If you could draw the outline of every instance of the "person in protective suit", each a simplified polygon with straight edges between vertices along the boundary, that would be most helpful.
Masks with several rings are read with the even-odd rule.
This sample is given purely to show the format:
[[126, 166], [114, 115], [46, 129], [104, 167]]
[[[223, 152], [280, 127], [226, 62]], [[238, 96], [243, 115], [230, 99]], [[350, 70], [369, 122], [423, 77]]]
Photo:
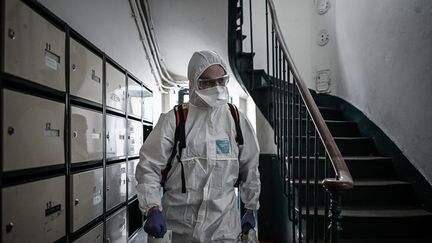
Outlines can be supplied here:
[[[243, 137], [243, 145], [237, 145], [236, 140], [236, 129], [234, 121], [227, 104], [229, 96], [226, 84], [228, 80], [226, 65], [217, 53], [210, 51], [200, 51], [194, 53], [188, 65], [188, 72], [190, 99], [188, 105], [188, 113], [185, 125], [186, 145], [181, 154], [181, 165], [175, 158], [168, 173], [164, 187], [165, 191], [162, 197], [160, 192], [162, 175], [161, 171], [166, 168], [174, 145], [174, 139], [176, 127], [176, 115], [174, 109], [162, 115], [153, 130], [140, 150], [140, 161], [136, 169], [137, 189], [140, 208], [147, 217], [144, 228], [147, 233], [155, 237], [163, 237], [167, 228], [173, 231], [172, 242], [236, 242], [243, 226], [248, 225], [253, 228], [255, 224], [254, 211], [259, 209], [260, 177], [258, 169], [259, 149], [257, 139], [252, 127], [246, 116], [241, 113], [239, 121]], [[241, 220], [238, 210], [234, 185], [240, 177], [239, 187], [241, 198], [247, 211]], [[186, 191], [182, 191], [182, 172], [185, 180]]]

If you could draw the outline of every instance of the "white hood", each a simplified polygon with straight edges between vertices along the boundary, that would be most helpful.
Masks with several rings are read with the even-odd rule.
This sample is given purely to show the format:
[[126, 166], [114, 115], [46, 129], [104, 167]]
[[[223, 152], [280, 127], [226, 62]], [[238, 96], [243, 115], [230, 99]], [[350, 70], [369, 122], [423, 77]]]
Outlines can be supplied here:
[[209, 67], [213, 65], [220, 65], [224, 70], [227, 74], [227, 69], [225, 64], [221, 57], [216, 53], [212, 51], [204, 50], [193, 53], [188, 65], [189, 94], [190, 103], [196, 106], [207, 107], [224, 104], [226, 104], [228, 100], [229, 96], [227, 88], [218, 86], [207, 90], [198, 90], [198, 86], [197, 81], [203, 72]]

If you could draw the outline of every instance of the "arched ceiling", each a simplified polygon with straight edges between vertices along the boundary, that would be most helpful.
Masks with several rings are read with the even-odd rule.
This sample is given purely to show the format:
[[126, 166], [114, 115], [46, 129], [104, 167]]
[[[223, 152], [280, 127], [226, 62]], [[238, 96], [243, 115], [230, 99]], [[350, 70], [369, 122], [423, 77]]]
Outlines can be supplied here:
[[[207, 49], [215, 51], [221, 55], [229, 67], [228, 56], [228, 0], [202, 0], [198, 1], [194, 0], [149, 0], [151, 18], [154, 28], [154, 32], [162, 60], [171, 74], [179, 79], [186, 80], [187, 74], [187, 66], [190, 58], [195, 51]], [[242, 89], [235, 79], [229, 66], [230, 80], [229, 85], [230, 93], [240, 96], [246, 96], [246, 94]]]

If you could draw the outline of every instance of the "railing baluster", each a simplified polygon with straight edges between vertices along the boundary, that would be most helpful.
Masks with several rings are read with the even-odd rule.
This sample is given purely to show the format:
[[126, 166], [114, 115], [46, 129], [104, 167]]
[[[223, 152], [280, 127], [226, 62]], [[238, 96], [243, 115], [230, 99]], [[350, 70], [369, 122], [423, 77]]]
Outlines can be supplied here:
[[[242, 12], [241, 12], [240, 27], [240, 32], [242, 36], [243, 30], [244, 17], [244, 13], [243, 11], [244, 7], [243, 0], [238, 1], [240, 2], [240, 7]], [[241, 36], [240, 38], [242, 38]]]
[[[295, 192], [293, 192], [293, 198], [292, 202], [293, 202], [292, 208], [293, 216], [292, 226], [293, 242], [295, 243], [297, 239], [296, 232], [296, 227], [298, 216], [296, 212], [296, 207], [297, 203], [296, 200], [297, 196]], [[296, 182], [297, 178], [297, 171], [293, 172], [292, 177], [291, 181], [292, 179], [293, 190], [298, 187], [298, 183]], [[298, 141], [296, 136], [298, 131], [294, 125], [293, 126], [293, 146]], [[294, 87], [293, 100], [293, 107], [295, 107], [295, 103], [297, 102], [295, 97], [297, 93], [297, 89], [295, 87], [295, 83], [296, 81], [294, 79], [293, 83]], [[296, 113], [294, 108], [293, 113], [296, 116], [293, 116], [293, 124], [297, 124], [297, 120], [295, 120], [297, 116], [297, 111]], [[298, 143], [296, 149], [297, 149], [294, 154], [298, 157]], [[297, 170], [299, 166], [297, 158], [295, 161], [297, 165]]]
[[268, 7], [267, 0], [265, 2], [265, 8], [266, 24], [266, 51], [267, 55], [266, 56], [267, 69], [267, 73], [268, 75], [270, 70], [269, 67], [269, 33], [268, 35], [269, 31], [268, 24], [269, 23], [268, 14]]
[[[283, 172], [284, 150], [284, 144], [283, 123], [283, 115], [284, 117], [283, 110], [283, 104], [284, 106], [283, 100], [284, 90], [283, 86], [284, 84], [282, 80], [282, 73], [281, 68], [282, 70], [281, 55], [281, 49], [279, 48], [277, 57], [278, 59], [278, 65], [277, 63], [278, 71], [277, 73], [279, 85], [279, 107], [278, 105], [279, 113], [279, 127], [278, 127], [280, 138], [279, 143], [280, 141], [280, 152], [281, 156], [280, 161], [281, 167], [281, 175], [283, 178]], [[278, 43], [278, 48], [279, 46], [279, 44]]]
[[302, 181], [301, 169], [302, 167], [301, 159], [302, 155], [302, 114], [301, 105], [302, 99], [300, 95], [301, 94], [298, 94], [297, 99], [297, 104], [296, 104], [298, 111], [298, 163], [298, 178], [299, 184], [298, 188], [299, 202], [298, 204], [299, 218], [298, 222], [299, 242], [302, 242], [302, 212], [303, 208], [301, 202], [301, 198], [303, 198]]
[[306, 134], [306, 138], [305, 151], [306, 156], [305, 161], [306, 161], [305, 165], [305, 169], [306, 189], [305, 203], [306, 211], [305, 230], [306, 242], [309, 242], [309, 188], [310, 184], [309, 181], [309, 147], [310, 141], [309, 120], [309, 115], [307, 111], [308, 110], [305, 110], [306, 126], [305, 130]]
[[288, 103], [287, 105], [288, 95], [287, 90], [288, 88], [286, 76], [286, 61], [284, 57], [283, 56], [282, 62], [283, 60], [283, 73], [284, 93], [283, 97], [284, 103], [283, 107], [284, 111], [283, 122], [283, 126], [284, 146], [284, 152], [283, 167], [284, 171], [283, 175], [283, 184], [284, 182], [283, 188], [285, 196], [289, 196], [287, 192], [287, 186], [286, 181], [288, 157], [289, 156], [287, 146], [288, 148], [288, 142], [287, 135], [288, 137], [287, 120], [288, 115], [287, 112]]
[[318, 178], [319, 172], [318, 174], [319, 166], [318, 168], [319, 162], [319, 145], [318, 134], [316, 128], [314, 128], [314, 206], [313, 227], [313, 237], [314, 243], [317, 243], [317, 228], [318, 208]]
[[[329, 201], [328, 192], [324, 190], [322, 190], [324, 194], [324, 216], [323, 221], [324, 219], [324, 242], [328, 242], [329, 238], [328, 240], [328, 224], [329, 206]], [[324, 170], [324, 178], [327, 178], [329, 174], [329, 170], [328, 159], [327, 153], [325, 152], [324, 164], [325, 162]]]
[[280, 118], [279, 109], [279, 82], [277, 74], [278, 74], [277, 58], [278, 52], [277, 53], [278, 48], [278, 44], [276, 38], [275, 40], [275, 54], [274, 59], [275, 73], [274, 75], [275, 79], [275, 83], [276, 91], [275, 89], [276, 99], [276, 119], [275, 117], [276, 122], [276, 126], [277, 144], [277, 149], [278, 159], [280, 159], [280, 155], [279, 150], [280, 146], [279, 137], [280, 139], [279, 128], [279, 116]]
[[290, 154], [288, 149], [289, 141], [289, 133], [288, 128], [289, 114], [288, 110], [289, 96], [288, 92], [289, 84], [289, 72], [287, 72], [287, 63], [285, 57], [283, 58], [284, 68], [283, 66], [284, 70], [285, 96], [284, 94], [285, 99], [284, 103], [285, 114], [284, 119], [285, 117], [284, 126], [285, 130], [284, 134], [285, 142], [285, 159], [284, 163], [285, 167], [285, 193], [287, 196], [289, 201], [288, 185], [290, 185], [286, 183], [286, 179], [288, 174], [288, 163]]
[[252, 14], [252, 0], [249, 0], [249, 15], [250, 19], [249, 17], [250, 23], [249, 22], [250, 30], [250, 43], [251, 53], [253, 53], [253, 28], [252, 17], [253, 19]]
[[[254, 52], [253, 41], [253, 23], [252, 18], [253, 20], [252, 13], [252, 0], [249, 0], [250, 19], [250, 30], [251, 54], [255, 53]], [[251, 63], [251, 83], [252, 85], [250, 87], [254, 88], [256, 84], [254, 78], [254, 60], [252, 57], [250, 61]]]
[[272, 111], [273, 117], [272, 121], [274, 129], [274, 135], [275, 133], [274, 139], [274, 143], [277, 144], [277, 140], [276, 127], [276, 93], [275, 70], [274, 62], [275, 52], [275, 31], [273, 23], [272, 26], [272, 78], [271, 76], [272, 84], [272, 101], [273, 107], [272, 105], [273, 110]]
[[290, 143], [292, 154], [291, 166], [292, 168], [290, 177], [290, 182], [292, 190], [292, 198], [291, 202], [292, 202], [291, 219], [292, 220], [294, 226], [295, 218], [294, 210], [295, 206], [295, 187], [293, 182], [295, 173], [294, 168], [295, 168], [294, 164], [296, 160], [295, 161], [295, 156], [297, 151], [295, 151], [295, 123], [296, 125], [295, 116], [295, 103], [294, 99], [296, 90], [295, 87], [294, 75], [292, 78], [291, 90], [292, 92], [290, 96], [292, 98], [290, 99], [291, 105], [291, 145]]
[[288, 85], [287, 105], [288, 109], [288, 114], [287, 119], [288, 123], [287, 127], [288, 149], [288, 157], [287, 174], [287, 178], [286, 180], [288, 192], [288, 219], [292, 221], [293, 221], [292, 214], [291, 215], [292, 195], [292, 189], [290, 181], [292, 177], [292, 161], [293, 154], [291, 149], [292, 139], [292, 124], [291, 115], [292, 111], [291, 107], [292, 89], [291, 90], [292, 85], [290, 85], [290, 70], [288, 65], [287, 79]]
[[282, 68], [283, 72], [284, 90], [284, 96], [283, 94], [284, 100], [283, 98], [284, 104], [283, 109], [284, 115], [283, 120], [284, 138], [285, 144], [284, 142], [285, 158], [285, 167], [284, 167], [286, 170], [287, 161], [288, 149], [287, 151], [288, 138], [287, 140], [288, 131], [287, 126], [288, 110], [287, 105], [288, 107], [288, 88], [286, 76], [286, 65], [284, 57], [283, 59], [283, 66]]
[[[275, 89], [276, 95], [276, 124], [275, 129], [277, 140], [277, 157], [280, 163], [281, 159], [281, 147], [280, 138], [281, 136], [279, 128], [280, 126], [280, 109], [279, 111], [280, 103], [280, 85], [279, 78], [278, 73], [279, 75], [278, 68], [278, 43], [276, 39], [275, 42], [275, 55], [274, 59], [275, 71], [275, 81], [276, 91]], [[282, 174], [280, 169], [280, 177], [281, 175]]]

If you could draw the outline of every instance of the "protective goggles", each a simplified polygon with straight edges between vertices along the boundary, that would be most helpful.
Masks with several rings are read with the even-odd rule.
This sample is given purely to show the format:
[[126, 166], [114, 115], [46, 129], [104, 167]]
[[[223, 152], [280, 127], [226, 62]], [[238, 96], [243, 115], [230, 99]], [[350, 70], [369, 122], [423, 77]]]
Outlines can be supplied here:
[[198, 79], [198, 89], [201, 90], [207, 89], [210, 88], [217, 86], [226, 86], [229, 80], [229, 75], [227, 74], [225, 75], [220, 77], [209, 79]]

